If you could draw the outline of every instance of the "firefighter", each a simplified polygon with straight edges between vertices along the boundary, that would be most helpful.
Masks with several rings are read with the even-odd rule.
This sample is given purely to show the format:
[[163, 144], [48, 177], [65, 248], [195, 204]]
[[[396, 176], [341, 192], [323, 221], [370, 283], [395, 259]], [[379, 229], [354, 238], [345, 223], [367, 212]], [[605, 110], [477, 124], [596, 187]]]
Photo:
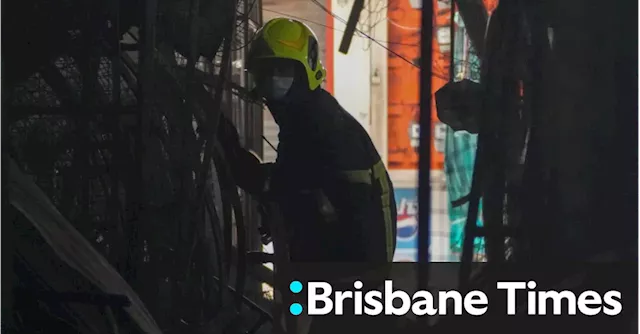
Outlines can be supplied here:
[[218, 134], [238, 186], [261, 199], [278, 202], [285, 225], [290, 233], [289, 248], [291, 263], [360, 263], [359, 268], [370, 268], [391, 263], [394, 254], [396, 235], [396, 209], [393, 188], [383, 163], [366, 131], [321, 85], [326, 76], [326, 71], [319, 58], [319, 46], [316, 36], [308, 26], [301, 22], [285, 18], [276, 18], [266, 23], [256, 34], [249, 51], [246, 67], [256, 85], [255, 90], [271, 112], [280, 129], [276, 163], [263, 164], [258, 158], [241, 147], [236, 129], [230, 121], [223, 118]]

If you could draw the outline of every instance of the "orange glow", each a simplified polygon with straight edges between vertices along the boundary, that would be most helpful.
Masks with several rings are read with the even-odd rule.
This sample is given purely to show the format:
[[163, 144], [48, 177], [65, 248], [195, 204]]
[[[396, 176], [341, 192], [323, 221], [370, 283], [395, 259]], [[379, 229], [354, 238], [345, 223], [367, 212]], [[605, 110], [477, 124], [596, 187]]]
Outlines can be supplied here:
[[[327, 72], [326, 76], [324, 89], [333, 95], [333, 83], [334, 59], [333, 55], [334, 45], [334, 17], [327, 12], [326, 16], [325, 43], [325, 67]], [[331, 0], [325, 0], [325, 6], [331, 13]]]
[[483, 3], [490, 16], [493, 11], [494, 11], [497, 6], [499, 2], [499, 0], [483, 0]]
[[[411, 125], [419, 121], [420, 100], [419, 93], [419, 68], [409, 63], [413, 61], [417, 66], [420, 50], [420, 36], [421, 10], [412, 8], [409, 0], [390, 0], [388, 10], [388, 22], [389, 47], [392, 51], [388, 56], [389, 77], [388, 106], [388, 155], [389, 169], [400, 170], [417, 170], [419, 156], [412, 144], [411, 131]], [[441, 51], [436, 37], [438, 28], [449, 29], [450, 21], [450, 9], [438, 10], [437, 1], [432, 1], [436, 15], [434, 30], [432, 64], [432, 94], [449, 81], [449, 53]], [[444, 163], [444, 155], [436, 151], [432, 141], [431, 150], [432, 154], [431, 169], [442, 170]], [[437, 118], [435, 108], [435, 100], [432, 95], [432, 127]]]

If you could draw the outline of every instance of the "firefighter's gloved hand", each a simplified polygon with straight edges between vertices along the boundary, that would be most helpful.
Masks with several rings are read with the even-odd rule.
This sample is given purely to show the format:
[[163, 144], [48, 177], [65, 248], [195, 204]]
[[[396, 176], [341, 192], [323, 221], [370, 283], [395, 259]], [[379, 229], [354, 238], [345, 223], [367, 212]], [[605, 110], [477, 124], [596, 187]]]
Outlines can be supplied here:
[[225, 159], [228, 164], [236, 185], [253, 195], [260, 195], [264, 190], [267, 177], [267, 171], [262, 165], [260, 158], [254, 153], [244, 148], [241, 144], [239, 135], [233, 123], [227, 118], [222, 115], [218, 128], [217, 136], [225, 157]]

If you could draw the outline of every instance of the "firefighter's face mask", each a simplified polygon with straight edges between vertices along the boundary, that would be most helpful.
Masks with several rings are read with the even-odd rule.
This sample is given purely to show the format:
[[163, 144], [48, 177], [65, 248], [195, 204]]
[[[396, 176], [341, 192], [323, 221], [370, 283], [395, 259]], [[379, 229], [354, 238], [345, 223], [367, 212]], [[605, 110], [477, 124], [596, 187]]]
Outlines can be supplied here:
[[274, 75], [271, 78], [268, 88], [265, 92], [265, 98], [276, 100], [280, 100], [286, 96], [290, 89], [293, 83], [293, 77], [291, 76]]
[[252, 71], [254, 76], [257, 92], [266, 99], [272, 101], [279, 101], [284, 99], [291, 89], [294, 83], [295, 73], [294, 67], [290, 62], [276, 60], [262, 63], [260, 64]]

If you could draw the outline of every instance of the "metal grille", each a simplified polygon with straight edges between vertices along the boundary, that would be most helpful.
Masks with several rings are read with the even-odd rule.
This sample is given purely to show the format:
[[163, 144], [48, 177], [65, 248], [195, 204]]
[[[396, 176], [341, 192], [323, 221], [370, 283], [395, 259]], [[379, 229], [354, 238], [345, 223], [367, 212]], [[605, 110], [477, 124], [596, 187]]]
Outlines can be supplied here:
[[[238, 128], [247, 147], [259, 147], [262, 133], [252, 130], [262, 123], [251, 115], [252, 104], [243, 102], [244, 71], [234, 64], [242, 64], [245, 51], [237, 48], [258, 27], [260, 2], [252, 0], [251, 4], [226, 1], [209, 2], [198, 12], [189, 10], [197, 1], [157, 2], [149, 0], [134, 3], [115, 1], [90, 8], [71, 3], [66, 17], [63, 10], [52, 12], [52, 21], [66, 22], [48, 29], [63, 29], [59, 34], [64, 40], [51, 42], [62, 46], [57, 49], [48, 48], [44, 40], [36, 47], [48, 56], [38, 64], [22, 64], [19, 73], [31, 73], [25, 78], [3, 87], [10, 153], [22, 170], [30, 174], [62, 215], [67, 218], [136, 291], [163, 330], [174, 331], [224, 329], [255, 332], [270, 316], [247, 299], [252, 285], [260, 286], [246, 278], [245, 263], [235, 263], [234, 257], [250, 248], [254, 226], [245, 226], [251, 215], [247, 200], [244, 207], [238, 196], [219, 185], [229, 183], [226, 166], [213, 144], [215, 117], [221, 112], [237, 116]], [[41, 268], [39, 261], [61, 262], [53, 256], [43, 258], [29, 256], [27, 266]], [[95, 313], [75, 315], [90, 323], [103, 323], [96, 307]], [[37, 251], [38, 243], [20, 239], [22, 250]], [[37, 272], [44, 282], [56, 280], [56, 272]], [[217, 44], [218, 52], [207, 55], [207, 47]], [[194, 50], [203, 52], [201, 57], [190, 57]], [[90, 263], [84, 263], [88, 270], [99, 270]], [[21, 225], [30, 223], [18, 214]], [[18, 326], [36, 326], [40, 324], [17, 323]], [[199, 33], [194, 33], [190, 26], [200, 27]], [[208, 25], [190, 24], [203, 21], [212, 23]], [[224, 21], [237, 16], [224, 28]]]

